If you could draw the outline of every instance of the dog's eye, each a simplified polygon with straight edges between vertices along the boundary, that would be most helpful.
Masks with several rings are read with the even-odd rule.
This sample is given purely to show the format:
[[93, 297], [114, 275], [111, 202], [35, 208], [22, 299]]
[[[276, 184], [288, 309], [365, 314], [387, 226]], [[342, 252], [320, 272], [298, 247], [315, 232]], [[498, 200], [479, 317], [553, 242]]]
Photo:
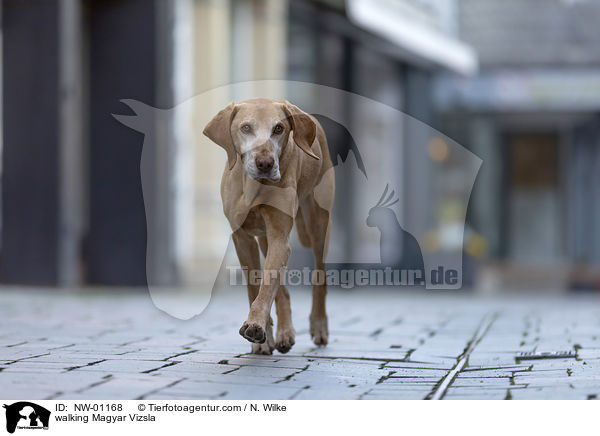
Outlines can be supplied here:
[[277, 124], [273, 129], [273, 134], [278, 135], [282, 133], [283, 131], [283, 126], [279, 124]]
[[250, 133], [251, 131], [251, 126], [249, 124], [245, 124], [241, 126], [241, 128], [242, 132], [246, 133]]

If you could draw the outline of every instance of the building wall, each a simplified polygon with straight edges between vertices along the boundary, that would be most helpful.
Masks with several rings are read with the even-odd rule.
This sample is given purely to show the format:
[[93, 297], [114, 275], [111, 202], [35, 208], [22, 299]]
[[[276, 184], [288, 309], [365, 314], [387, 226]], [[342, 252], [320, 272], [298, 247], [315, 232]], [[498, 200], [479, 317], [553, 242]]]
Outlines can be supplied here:
[[600, 62], [600, 52], [597, 48], [600, 43], [600, 34], [597, 30], [597, 24], [600, 19], [600, 5], [597, 1], [559, 0], [458, 0], [458, 16], [459, 36], [477, 50], [481, 64], [485, 67], [517, 65], [536, 67], [557, 65], [566, 66], [597, 66]]
[[[287, 11], [286, 2], [274, 0], [254, 0], [250, 1], [230, 0], [217, 1], [207, 0], [194, 0], [187, 3], [187, 10], [182, 10], [174, 28], [189, 26], [193, 35], [192, 44], [178, 55], [183, 57], [190, 56], [194, 60], [189, 67], [193, 76], [192, 87], [180, 94], [177, 103], [230, 83], [258, 80], [285, 78]], [[207, 268], [214, 268], [214, 261], [223, 257], [221, 241], [230, 237], [231, 230], [223, 215], [220, 197], [213, 194], [219, 192], [222, 173], [225, 165], [225, 153], [219, 146], [202, 147], [197, 143], [204, 126], [196, 125], [190, 128], [189, 123], [196, 119], [210, 119], [215, 113], [216, 103], [193, 107], [193, 113], [184, 114], [179, 126], [190, 131], [189, 137], [181, 137], [178, 142], [176, 159], [179, 165], [175, 174], [184, 174], [175, 181], [176, 217], [174, 260], [178, 265], [179, 282], [183, 284], [202, 284], [207, 276]], [[194, 99], [199, 102], [204, 99]]]

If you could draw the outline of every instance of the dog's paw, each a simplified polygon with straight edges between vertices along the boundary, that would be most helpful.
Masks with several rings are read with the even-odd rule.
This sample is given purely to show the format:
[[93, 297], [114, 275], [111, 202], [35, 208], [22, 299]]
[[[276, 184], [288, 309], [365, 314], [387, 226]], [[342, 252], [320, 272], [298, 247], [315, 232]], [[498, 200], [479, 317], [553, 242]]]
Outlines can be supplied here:
[[271, 355], [273, 351], [274, 348], [269, 345], [267, 340], [264, 343], [260, 344], [253, 343], [251, 346], [251, 353], [255, 354], [264, 355]]
[[328, 322], [327, 317], [316, 317], [310, 316], [310, 333], [313, 340], [314, 344], [318, 346], [322, 346], [327, 345], [328, 341]]
[[245, 322], [242, 326], [239, 331], [240, 335], [249, 341], [254, 343], [261, 344], [265, 343], [267, 336], [265, 330], [259, 325], [255, 323], [251, 323]]
[[284, 329], [277, 329], [277, 335], [275, 344], [275, 348], [281, 353], [287, 353], [292, 347], [295, 343], [295, 332], [293, 328], [288, 328]]
[[252, 345], [251, 352], [254, 354], [271, 355], [275, 347], [275, 342], [273, 337], [272, 324], [272, 319], [267, 323], [266, 334], [266, 340], [262, 343], [253, 343]]

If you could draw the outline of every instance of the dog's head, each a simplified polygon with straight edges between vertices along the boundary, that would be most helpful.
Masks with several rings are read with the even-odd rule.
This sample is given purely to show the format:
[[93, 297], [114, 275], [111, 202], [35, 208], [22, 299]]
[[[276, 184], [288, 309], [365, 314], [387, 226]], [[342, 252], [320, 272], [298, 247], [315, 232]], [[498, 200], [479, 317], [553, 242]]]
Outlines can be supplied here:
[[206, 126], [203, 133], [214, 142], [225, 149], [227, 153], [229, 170], [234, 167], [239, 153], [246, 173], [255, 180], [262, 179], [275, 182], [281, 179], [279, 159], [287, 144], [291, 133], [295, 144], [312, 158], [319, 159], [311, 150], [316, 134], [316, 124], [309, 115], [287, 101], [279, 101], [263, 99], [253, 99], [230, 104], [219, 112]]

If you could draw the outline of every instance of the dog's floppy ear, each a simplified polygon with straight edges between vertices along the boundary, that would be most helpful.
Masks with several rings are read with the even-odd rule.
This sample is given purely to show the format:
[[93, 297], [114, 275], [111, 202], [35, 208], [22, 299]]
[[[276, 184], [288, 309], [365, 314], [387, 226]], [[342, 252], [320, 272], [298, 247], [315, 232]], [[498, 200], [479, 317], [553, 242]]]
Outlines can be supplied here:
[[316, 136], [316, 125], [309, 115], [301, 110], [296, 106], [284, 100], [283, 105], [284, 110], [290, 121], [292, 127], [294, 142], [307, 154], [313, 158], [318, 160], [321, 159], [310, 150]]
[[232, 169], [236, 162], [237, 158], [237, 153], [234, 146], [231, 134], [231, 123], [235, 114], [237, 109], [235, 103], [232, 102], [218, 113], [206, 126], [202, 133], [218, 145], [225, 149], [227, 153], [228, 163], [229, 169]]

